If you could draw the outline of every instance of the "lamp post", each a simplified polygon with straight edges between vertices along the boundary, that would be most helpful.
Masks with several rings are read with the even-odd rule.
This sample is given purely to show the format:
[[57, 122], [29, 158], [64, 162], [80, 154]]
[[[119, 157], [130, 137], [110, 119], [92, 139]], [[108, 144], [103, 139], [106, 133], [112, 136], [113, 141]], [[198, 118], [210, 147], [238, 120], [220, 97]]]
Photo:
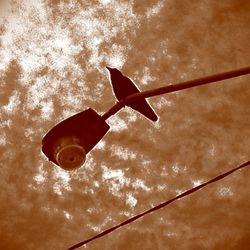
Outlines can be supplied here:
[[109, 125], [105, 122], [109, 117], [115, 114], [128, 103], [141, 99], [178, 91], [224, 80], [244, 75], [250, 74], [250, 67], [247, 67], [218, 74], [184, 82], [182, 83], [172, 84], [159, 88], [141, 92], [128, 96], [118, 102], [105, 113], [101, 116], [92, 109], [90, 108], [68, 118], [64, 120], [51, 129], [43, 138], [42, 143], [42, 150], [49, 160], [66, 170], [73, 170], [81, 167], [84, 163], [86, 158], [86, 154], [98, 143], [109, 130]]

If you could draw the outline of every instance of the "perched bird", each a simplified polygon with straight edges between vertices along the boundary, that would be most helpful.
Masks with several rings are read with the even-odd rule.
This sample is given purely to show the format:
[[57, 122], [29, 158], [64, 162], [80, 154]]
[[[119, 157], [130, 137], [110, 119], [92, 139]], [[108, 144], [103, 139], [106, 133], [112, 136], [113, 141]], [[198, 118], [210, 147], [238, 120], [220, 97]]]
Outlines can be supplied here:
[[[132, 81], [127, 77], [123, 75], [120, 71], [115, 68], [105, 67], [109, 70], [111, 78], [111, 82], [113, 89], [115, 95], [118, 100], [119, 101], [123, 99], [132, 94], [139, 93], [140, 91]], [[133, 101], [127, 105], [140, 113], [149, 119], [153, 121], [157, 121], [158, 120], [158, 116], [156, 115], [154, 111], [145, 99], [140, 99]]]

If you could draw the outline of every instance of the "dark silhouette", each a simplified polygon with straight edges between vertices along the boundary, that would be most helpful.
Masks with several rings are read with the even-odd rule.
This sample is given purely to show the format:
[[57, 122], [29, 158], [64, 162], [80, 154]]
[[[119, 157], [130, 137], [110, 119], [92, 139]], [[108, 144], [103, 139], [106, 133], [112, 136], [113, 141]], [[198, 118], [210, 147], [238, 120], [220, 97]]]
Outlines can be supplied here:
[[131, 107], [144, 115], [149, 119], [155, 122], [158, 118], [144, 98], [161, 95], [166, 93], [170, 93], [190, 88], [212, 83], [239, 76], [250, 74], [250, 67], [243, 68], [218, 74], [180, 83], [142, 92], [136, 87], [130, 79], [122, 75], [122, 73], [118, 70], [107, 67], [111, 75], [111, 80], [116, 97], [119, 101], [105, 113], [101, 116], [91, 108], [87, 109], [64, 120], [51, 129], [44, 137], [42, 141], [42, 150], [49, 160], [66, 170], [73, 170], [82, 166], [86, 158], [86, 154], [96, 145], [109, 130], [109, 125], [105, 122], [109, 117], [117, 113], [120, 109], [126, 105]]
[[[128, 96], [137, 93], [141, 92], [140, 91], [132, 81], [127, 77], [123, 75], [120, 71], [115, 68], [113, 68], [105, 67], [109, 70], [111, 78], [111, 82], [113, 89], [115, 95], [118, 100], [119, 101], [126, 98]], [[134, 100], [127, 104], [126, 105], [132, 108], [142, 114], [149, 119], [153, 121], [157, 121], [158, 120], [158, 116], [156, 115], [154, 111], [148, 103], [145, 98], [144, 99], [140, 99]]]
[[43, 137], [42, 144], [42, 152], [46, 155], [48, 159], [65, 170], [73, 170], [78, 168], [82, 166], [86, 158], [86, 154], [96, 145], [109, 130], [109, 126], [101, 116], [96, 113], [93, 109], [89, 108], [62, 121], [55, 126]]
[[[171, 93], [182, 90], [200, 86], [213, 83], [217, 83], [220, 81], [236, 77], [245, 75], [250, 74], [250, 67], [246, 67], [213, 75], [184, 82], [175, 84], [169, 84], [169, 85], [154, 89], [141, 92], [137, 89], [132, 82], [128, 79], [130, 81], [128, 84], [131, 88], [131, 83], [136, 89], [135, 94], [134, 92], [130, 95], [122, 99], [113, 106], [105, 113], [101, 116], [106, 120], [111, 116], [115, 114], [122, 108], [126, 105], [129, 106], [129, 103], [136, 102], [136, 101], [151, 97], [156, 96], [162, 95], [167, 93]], [[119, 73], [124, 77], [118, 70], [109, 68], [107, 67], [110, 71], [114, 71], [113, 77]], [[111, 80], [112, 82], [112, 77]]]

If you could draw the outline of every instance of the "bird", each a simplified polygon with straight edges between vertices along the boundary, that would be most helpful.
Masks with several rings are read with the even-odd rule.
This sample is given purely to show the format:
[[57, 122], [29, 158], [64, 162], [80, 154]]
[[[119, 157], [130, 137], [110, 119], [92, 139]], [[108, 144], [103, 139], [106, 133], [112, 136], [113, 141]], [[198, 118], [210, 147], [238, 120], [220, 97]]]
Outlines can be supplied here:
[[[127, 77], [122, 74], [118, 69], [114, 68], [106, 67], [110, 73], [111, 83], [113, 90], [114, 94], [118, 101], [119, 101], [125, 98], [130, 95], [137, 93], [141, 92], [140, 91], [134, 83]], [[143, 115], [147, 118], [154, 122], [158, 120], [158, 117], [154, 111], [145, 98], [141, 99], [135, 100], [128, 104], [126, 105], [137, 111]]]

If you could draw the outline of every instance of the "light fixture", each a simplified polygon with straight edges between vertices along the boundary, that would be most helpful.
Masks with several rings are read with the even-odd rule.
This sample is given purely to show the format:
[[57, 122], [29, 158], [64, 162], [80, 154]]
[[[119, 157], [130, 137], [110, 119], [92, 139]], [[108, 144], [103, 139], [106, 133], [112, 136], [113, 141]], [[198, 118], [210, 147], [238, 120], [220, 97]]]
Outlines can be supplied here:
[[63, 121], [58, 124], [49, 131], [44, 137], [42, 141], [42, 149], [43, 153], [47, 156], [49, 160], [66, 170], [73, 170], [80, 167], [84, 164], [86, 158], [86, 154], [98, 143], [107, 132], [110, 127], [105, 121], [102, 116], [98, 115], [93, 109], [90, 108], [70, 117]]
[[171, 84], [161, 88], [140, 92], [130, 95], [116, 103], [113, 107], [101, 116], [92, 109], [90, 108], [66, 119], [55, 126], [45, 135], [42, 141], [42, 150], [49, 160], [66, 170], [73, 170], [81, 167], [84, 163], [88, 152], [92, 150], [95, 145], [100, 141], [110, 128], [106, 121], [109, 117], [115, 114], [129, 102], [143, 99], [150, 97], [164, 94], [211, 83], [243, 75], [250, 74], [250, 67], [240, 69], [205, 77], [173, 85]]

